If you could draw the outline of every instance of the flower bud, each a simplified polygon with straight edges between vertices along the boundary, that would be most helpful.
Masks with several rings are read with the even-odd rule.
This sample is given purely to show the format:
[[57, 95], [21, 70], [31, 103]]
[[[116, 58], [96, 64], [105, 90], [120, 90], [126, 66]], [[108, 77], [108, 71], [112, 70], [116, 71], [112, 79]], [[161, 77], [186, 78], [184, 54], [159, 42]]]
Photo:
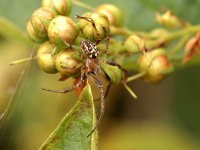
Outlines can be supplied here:
[[58, 72], [56, 68], [55, 67], [55, 58], [56, 57], [52, 56], [52, 53], [55, 47], [48, 42], [47, 42], [43, 44], [39, 47], [39, 48], [37, 52], [37, 62], [40, 68], [47, 73], [52, 74], [56, 73]]
[[[60, 47], [65, 48], [69, 46], [71, 44], [75, 41], [77, 37], [79, 32], [77, 27], [73, 21], [73, 20], [68, 17], [62, 16], [58, 16], [52, 20], [49, 25], [48, 30], [48, 35], [50, 42], [55, 44], [56, 46]], [[65, 43], [62, 41], [65, 41], [66, 43]], [[68, 45], [65, 44], [68, 43], [66, 44], [70, 44]]]
[[163, 25], [164, 25], [169, 28], [176, 28], [181, 27], [183, 26], [183, 22], [176, 16], [174, 14], [173, 15], [171, 11], [167, 11], [163, 14], [156, 13], [158, 14], [156, 14], [156, 18], [157, 22], [158, 22]]
[[185, 47], [185, 55], [183, 61], [183, 63], [185, 63], [192, 59], [194, 56], [200, 53], [200, 32], [198, 32], [195, 37], [192, 37], [187, 43]]
[[119, 8], [114, 5], [110, 4], [104, 4], [100, 5], [100, 6], [96, 8], [96, 12], [98, 13], [102, 13], [102, 14], [106, 15], [109, 21], [111, 26], [121, 27], [123, 25], [124, 21], [124, 17], [122, 12]]
[[30, 19], [27, 23], [27, 31], [30, 38], [35, 42], [42, 42], [48, 39], [47, 33], [47, 29], [50, 22], [54, 17], [53, 13], [47, 8], [41, 7], [43, 8], [40, 8], [35, 11], [34, 12]]
[[[93, 20], [91, 21], [87, 21], [89, 20], [82, 19], [80, 17], [79, 25], [82, 33], [84, 37], [88, 39], [93, 42], [104, 39], [108, 36], [110, 31], [109, 27], [109, 23], [108, 19], [104, 14], [98, 13], [88, 13], [83, 16], [84, 17], [85, 17]], [[94, 27], [92, 22], [93, 21], [95, 25]]]
[[80, 73], [81, 61], [80, 57], [74, 52], [76, 51], [72, 49], [69, 49], [62, 51], [56, 55], [56, 66], [57, 70], [61, 73], [61, 75], [66, 77], [73, 76], [74, 76]]
[[52, 11], [55, 15], [59, 15], [68, 16], [70, 14], [72, 7], [72, 5], [71, 0], [42, 0], [42, 6], [45, 7], [46, 7], [52, 10]]
[[133, 53], [137, 53], [141, 51], [144, 51], [145, 47], [145, 44], [144, 39], [136, 35], [132, 35], [128, 37], [124, 44], [125, 47], [128, 52]]
[[137, 61], [138, 67], [139, 72], [144, 72], [146, 73], [143, 78], [144, 80], [145, 81], [151, 83], [156, 83], [162, 80], [167, 75], [173, 71], [173, 67], [167, 56], [165, 51], [162, 49], [154, 49], [156, 50], [147, 53], [148, 56], [150, 60], [150, 67], [146, 61], [145, 57], [142, 55], [139, 57]]

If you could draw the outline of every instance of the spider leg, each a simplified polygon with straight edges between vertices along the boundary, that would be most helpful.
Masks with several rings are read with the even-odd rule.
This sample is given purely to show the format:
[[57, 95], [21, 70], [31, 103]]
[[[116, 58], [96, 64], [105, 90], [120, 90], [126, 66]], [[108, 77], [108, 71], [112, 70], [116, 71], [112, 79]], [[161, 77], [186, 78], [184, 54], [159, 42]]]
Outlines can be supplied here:
[[51, 92], [60, 93], [66, 93], [72, 91], [82, 85], [83, 81], [84, 82], [88, 75], [87, 73], [83, 73], [81, 76], [81, 79], [78, 81], [80, 82], [78, 82], [70, 88], [69, 88], [65, 90], [60, 91], [56, 90], [47, 89], [43, 88], [41, 89], [43, 90]]
[[103, 29], [106, 34], [106, 51], [107, 53], [110, 41], [109, 33], [104, 26]]
[[104, 62], [110, 65], [115, 66], [116, 66], [121, 70], [125, 72], [126, 72], [128, 71], [123, 68], [122, 67], [122, 66], [115, 62], [106, 60], [99, 60], [99, 62]]
[[110, 89], [112, 85], [112, 82], [111, 82], [109, 77], [105, 71], [104, 73], [106, 77], [106, 81], [107, 79], [108, 83], [105, 93], [104, 97], [107, 97], [109, 92], [110, 92]]
[[103, 117], [105, 108], [104, 93], [103, 86], [102, 82], [92, 75], [90, 73], [91, 78], [92, 77], [100, 91], [101, 99], [100, 97], [101, 102], [100, 115], [97, 121], [96, 125], [92, 130], [87, 137], [89, 137], [96, 129], [100, 122]]
[[[107, 97], [109, 92], [110, 92], [110, 87], [111, 89], [112, 84], [109, 77], [106, 72], [103, 71], [105, 75], [105, 79], [109, 82], [108, 83], [104, 96], [105, 99]], [[101, 99], [99, 98], [97, 99], [93, 100], [95, 101], [99, 101]]]
[[[110, 92], [110, 89], [112, 85], [112, 84], [109, 80], [109, 82], [106, 89], [104, 96], [105, 99], [107, 97], [109, 92]], [[95, 101], [99, 101], [101, 99], [99, 98], [97, 99], [93, 100]]]
[[107, 97], [109, 92], [110, 92], [110, 87], [111, 89], [112, 83], [110, 81], [109, 84], [107, 86], [104, 97]]
[[73, 50], [76, 54], [82, 58], [84, 57], [79, 53], [79, 52], [74, 49], [70, 43], [66, 42], [62, 36], [60, 35], [59, 35], [61, 39], [65, 45]]

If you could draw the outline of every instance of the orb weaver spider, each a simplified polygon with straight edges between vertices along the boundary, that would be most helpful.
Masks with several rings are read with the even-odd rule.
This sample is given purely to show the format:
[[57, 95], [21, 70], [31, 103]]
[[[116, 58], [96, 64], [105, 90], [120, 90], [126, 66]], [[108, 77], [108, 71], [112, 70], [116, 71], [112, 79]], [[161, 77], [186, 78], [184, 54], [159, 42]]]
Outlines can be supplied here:
[[[83, 39], [80, 44], [83, 54], [82, 58], [85, 58], [82, 60], [84, 60], [81, 66], [79, 66], [81, 71], [80, 80], [77, 82], [71, 87], [67, 89], [59, 91], [60, 90], [54, 90], [42, 88], [42, 90], [59, 93], [66, 93], [74, 90], [78, 88], [90, 77], [92, 78], [99, 89], [100, 93], [100, 115], [95, 126], [92, 130], [88, 136], [89, 137], [95, 130], [103, 117], [105, 108], [105, 103], [104, 98], [107, 93], [108, 92], [104, 92], [102, 81], [98, 79], [95, 75], [97, 75], [100, 73], [100, 69], [101, 70], [107, 75], [105, 71], [100, 67], [99, 63], [102, 62], [106, 63], [113, 66], [117, 66], [118, 68], [124, 72], [126, 71], [120, 65], [115, 62], [106, 60], [99, 60], [99, 51], [96, 45], [101, 41], [99, 40], [98, 39], [96, 43], [94, 43], [87, 39]], [[93, 20], [90, 18], [87, 17], [75, 16], [80, 19], [84, 19], [90, 22], [92, 22], [91, 23], [98, 35], [98, 32]], [[66, 45], [70, 47], [72, 46], [70, 45], [63, 40], [62, 37], [61, 38]], [[110, 87], [108, 84], [107, 90], [109, 86]], [[73, 69], [75, 68], [70, 68]]]

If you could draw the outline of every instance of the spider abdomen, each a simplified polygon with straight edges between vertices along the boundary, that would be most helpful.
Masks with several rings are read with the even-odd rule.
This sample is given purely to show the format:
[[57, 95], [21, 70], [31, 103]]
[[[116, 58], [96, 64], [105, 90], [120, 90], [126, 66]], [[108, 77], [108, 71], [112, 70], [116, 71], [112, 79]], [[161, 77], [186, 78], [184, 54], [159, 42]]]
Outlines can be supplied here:
[[94, 44], [88, 40], [86, 39], [85, 39], [81, 41], [81, 47], [84, 52], [88, 58], [92, 59], [96, 59], [98, 56], [98, 50], [95, 44]]

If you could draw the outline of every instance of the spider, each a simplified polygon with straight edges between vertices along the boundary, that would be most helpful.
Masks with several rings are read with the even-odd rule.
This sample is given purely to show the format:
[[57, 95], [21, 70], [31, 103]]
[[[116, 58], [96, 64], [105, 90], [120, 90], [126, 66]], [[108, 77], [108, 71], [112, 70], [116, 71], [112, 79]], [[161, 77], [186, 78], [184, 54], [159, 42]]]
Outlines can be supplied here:
[[[99, 118], [97, 121], [96, 125], [89, 135], [96, 129], [102, 118], [104, 114], [105, 104], [104, 98], [105, 96], [102, 82], [94, 76], [99, 74], [101, 68], [100, 67], [99, 63], [102, 62], [106, 63], [113, 66], [117, 66], [120, 69], [124, 71], [125, 71], [120, 65], [115, 62], [111, 61], [103, 60], [99, 60], [98, 55], [99, 57], [99, 51], [94, 43], [93, 43], [87, 39], [83, 39], [85, 40], [82, 40], [80, 45], [84, 54], [86, 58], [84, 63], [82, 64], [81, 69], [81, 76], [79, 81], [74, 85], [70, 88], [60, 91], [52, 90], [43, 88], [42, 90], [59, 93], [66, 93], [74, 90], [82, 85], [86, 80], [89, 76], [93, 79], [100, 91], [100, 102], [101, 100], [100, 114]], [[104, 73], [106, 74], [105, 71]]]
[[[107, 75], [105, 71], [102, 70], [99, 64], [101, 62], [103, 62], [113, 66], [117, 66], [120, 70], [125, 71], [120, 65], [115, 62], [106, 60], [99, 60], [99, 51], [97, 47], [96, 48], [96, 43], [94, 43], [87, 39], [83, 39], [80, 44], [81, 49], [82, 49], [84, 61], [81, 66], [80, 65], [81, 71], [80, 80], [77, 82], [71, 87], [67, 89], [60, 91], [55, 90], [47, 89], [42, 88], [42, 90], [59, 93], [66, 93], [74, 90], [81, 86], [88, 78], [89, 77], [91, 77], [92, 78], [99, 89], [100, 93], [100, 106], [101, 104], [100, 111], [100, 115], [97, 121], [96, 125], [92, 130], [88, 136], [90, 136], [95, 130], [103, 117], [105, 108], [105, 103], [104, 98], [107, 93], [106, 91], [104, 94], [104, 90], [103, 86], [102, 81], [95, 77], [100, 73], [100, 69], [101, 70]], [[86, 19], [93, 22], [92, 23], [92, 24], [96, 30], [96, 28], [94, 22], [90, 19], [84, 17], [84, 18], [77, 16], [82, 19]], [[65, 41], [62, 41], [66, 44], [69, 45], [68, 43], [65, 43]]]

